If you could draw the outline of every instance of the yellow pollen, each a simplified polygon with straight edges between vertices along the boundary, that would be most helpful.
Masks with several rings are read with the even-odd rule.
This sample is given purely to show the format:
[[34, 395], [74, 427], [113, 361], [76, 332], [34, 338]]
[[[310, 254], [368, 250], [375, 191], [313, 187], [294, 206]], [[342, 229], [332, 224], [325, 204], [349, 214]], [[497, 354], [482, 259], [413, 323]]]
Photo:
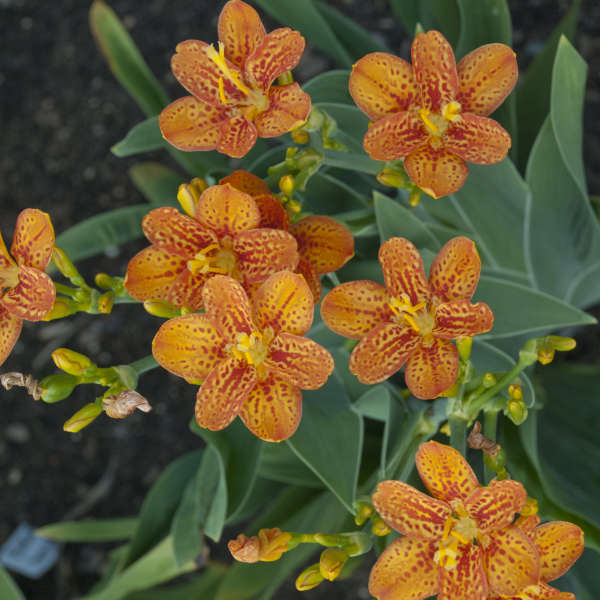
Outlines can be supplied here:
[[269, 346], [274, 337], [274, 332], [271, 327], [267, 327], [262, 333], [257, 332], [253, 332], [249, 335], [244, 332], [238, 334], [234, 343], [228, 345], [227, 349], [236, 359], [243, 360], [250, 366], [254, 366], [261, 378], [266, 376], [266, 371], [262, 365], [266, 358]]
[[411, 305], [410, 300], [405, 294], [400, 299], [393, 297], [390, 302], [389, 305], [393, 313], [398, 316], [402, 316], [409, 325], [416, 333], [420, 333], [421, 329], [412, 315], [414, 315], [426, 306], [426, 302], [421, 302], [415, 305]]
[[205, 274], [209, 273], [224, 274], [228, 274], [228, 270], [218, 266], [216, 266], [215, 261], [219, 257], [210, 257], [206, 255], [214, 250], [219, 250], [218, 244], [211, 244], [196, 253], [193, 259], [188, 261], [187, 264], [188, 269], [195, 275], [199, 273]]

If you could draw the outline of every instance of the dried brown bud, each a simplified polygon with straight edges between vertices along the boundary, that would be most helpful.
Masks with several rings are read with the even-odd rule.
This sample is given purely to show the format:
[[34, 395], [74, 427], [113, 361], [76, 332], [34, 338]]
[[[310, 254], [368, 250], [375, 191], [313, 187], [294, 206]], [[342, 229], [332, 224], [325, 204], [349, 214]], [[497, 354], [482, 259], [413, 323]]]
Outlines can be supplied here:
[[241, 533], [235, 540], [230, 540], [228, 543], [228, 548], [233, 557], [239, 562], [252, 563], [258, 562], [260, 559], [260, 542], [257, 536], [253, 536], [250, 538]]
[[0, 375], [0, 383], [6, 390], [10, 390], [14, 386], [22, 387], [26, 388], [28, 394], [33, 397], [34, 400], [40, 400], [43, 391], [38, 382], [31, 374], [25, 374], [18, 372], [10, 372]]
[[126, 417], [134, 412], [136, 408], [145, 413], [149, 412], [152, 408], [147, 399], [140, 394], [133, 390], [126, 390], [117, 395], [109, 396], [103, 399], [104, 411], [109, 417], [121, 419]]
[[500, 446], [490, 439], [485, 436], [481, 433], [481, 425], [479, 421], [475, 421], [472, 429], [467, 439], [467, 443], [470, 448], [477, 450], [481, 450], [486, 454], [493, 457], [500, 451]]

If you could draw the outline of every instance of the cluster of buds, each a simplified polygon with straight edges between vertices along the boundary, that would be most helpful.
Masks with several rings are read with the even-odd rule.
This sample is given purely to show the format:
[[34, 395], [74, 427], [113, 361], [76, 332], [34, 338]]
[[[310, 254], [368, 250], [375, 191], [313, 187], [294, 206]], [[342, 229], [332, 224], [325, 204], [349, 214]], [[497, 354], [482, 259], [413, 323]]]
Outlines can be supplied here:
[[418, 206], [422, 194], [422, 190], [410, 180], [403, 166], [402, 161], [388, 161], [383, 168], [376, 176], [377, 181], [384, 186], [407, 190], [409, 204], [412, 208]]
[[323, 154], [312, 148], [306, 148], [301, 150], [297, 147], [287, 147], [284, 161], [269, 167], [268, 172], [270, 176], [283, 176], [289, 174], [294, 176], [294, 189], [304, 191], [308, 181], [312, 176], [318, 172], [323, 162]]
[[355, 523], [358, 527], [364, 525], [367, 521], [371, 520], [371, 530], [373, 534], [379, 537], [383, 537], [387, 535], [391, 532], [391, 529], [376, 512], [369, 498], [365, 497], [354, 502], [355, 516]]

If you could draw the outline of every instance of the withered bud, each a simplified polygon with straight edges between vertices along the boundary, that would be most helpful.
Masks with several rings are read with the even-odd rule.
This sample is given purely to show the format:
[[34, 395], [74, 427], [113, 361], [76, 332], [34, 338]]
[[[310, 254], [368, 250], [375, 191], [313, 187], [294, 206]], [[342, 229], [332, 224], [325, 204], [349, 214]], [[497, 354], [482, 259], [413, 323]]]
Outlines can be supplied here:
[[482, 428], [480, 421], [475, 421], [472, 429], [467, 439], [467, 443], [470, 448], [477, 450], [481, 450], [485, 453], [491, 456], [495, 456], [500, 450], [500, 446], [495, 442], [481, 433]]
[[235, 540], [230, 540], [228, 543], [228, 548], [234, 559], [240, 562], [249, 563], [254, 563], [260, 561], [260, 542], [257, 536], [253, 536], [249, 538], [243, 534], [239, 534]]
[[133, 390], [126, 390], [117, 395], [110, 396], [103, 398], [103, 407], [106, 414], [112, 418], [121, 419], [131, 415], [137, 409], [146, 413], [153, 410], [147, 399], [140, 394]]
[[289, 543], [292, 537], [290, 533], [286, 532], [282, 532], [279, 528], [274, 528], [270, 529], [259, 529], [258, 536], [260, 543], [260, 560], [268, 562], [275, 561], [279, 559], [283, 553], [289, 549]]
[[26, 374], [18, 372], [9, 372], [0, 375], [0, 383], [6, 390], [10, 390], [13, 387], [24, 387], [29, 395], [33, 397], [34, 400], [40, 400], [43, 391], [38, 382], [31, 374]]

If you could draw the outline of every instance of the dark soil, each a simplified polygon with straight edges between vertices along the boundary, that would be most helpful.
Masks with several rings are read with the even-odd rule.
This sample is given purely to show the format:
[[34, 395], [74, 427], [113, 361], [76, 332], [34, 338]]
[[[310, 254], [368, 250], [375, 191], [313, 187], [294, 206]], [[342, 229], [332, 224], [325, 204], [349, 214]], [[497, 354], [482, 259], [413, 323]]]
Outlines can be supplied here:
[[[102, 211], [144, 201], [127, 176], [127, 169], [140, 159], [116, 159], [108, 149], [145, 116], [112, 77], [88, 30], [87, 1], [37, 2], [33, 0], [0, 0], [0, 103], [1, 109], [0, 172], [1, 232], [9, 244], [17, 214], [26, 207], [37, 207], [50, 213], [57, 232]], [[62, 519], [76, 509], [83, 516], [96, 518], [135, 515], [150, 485], [171, 460], [200, 444], [188, 430], [196, 390], [179, 379], [158, 370], [143, 376], [138, 390], [151, 399], [154, 410], [147, 415], [137, 414], [119, 423], [103, 417], [79, 435], [63, 434], [62, 424], [78, 407], [92, 400], [93, 389], [84, 388], [67, 401], [51, 406], [31, 400], [22, 390], [0, 391], [0, 545], [22, 521], [38, 526]], [[86, 315], [39, 326], [26, 324], [21, 339], [1, 371], [32, 371], [38, 378], [55, 371], [49, 353], [58, 346], [67, 346], [94, 357], [100, 365], [125, 364], [147, 354], [159, 321], [133, 305], [120, 305], [111, 316], [97, 317]], [[169, 59], [177, 42], [190, 38], [216, 40], [216, 19], [223, 1], [197, 0], [113, 0], [109, 2], [124, 21], [150, 65], [173, 98], [183, 94], [169, 71]], [[29, 600], [72, 599], [88, 590], [105, 567], [106, 545], [68, 545], [57, 567], [38, 581], [16, 578]], [[586, 123], [585, 156], [591, 194], [600, 194], [600, 7], [594, 0], [585, 0], [577, 46], [590, 65], [585, 114]], [[566, 0], [510, 0], [515, 26], [515, 47], [523, 67], [534, 55], [567, 8]], [[406, 55], [410, 41], [394, 20], [385, 0], [328, 0], [334, 5], [389, 42], [391, 48]], [[326, 585], [304, 594], [304, 598], [368, 598], [365, 568], [346, 584]], [[120, 249], [118, 255], [85, 261], [82, 271], [89, 275], [99, 271], [123, 274], [129, 257], [146, 244], [139, 242]], [[332, 65], [327, 58], [311, 48], [297, 73], [303, 80]], [[91, 507], [85, 508], [101, 479], [105, 495]], [[290, 583], [277, 598], [300, 598]], [[143, 157], [169, 162], [163, 153]]]

